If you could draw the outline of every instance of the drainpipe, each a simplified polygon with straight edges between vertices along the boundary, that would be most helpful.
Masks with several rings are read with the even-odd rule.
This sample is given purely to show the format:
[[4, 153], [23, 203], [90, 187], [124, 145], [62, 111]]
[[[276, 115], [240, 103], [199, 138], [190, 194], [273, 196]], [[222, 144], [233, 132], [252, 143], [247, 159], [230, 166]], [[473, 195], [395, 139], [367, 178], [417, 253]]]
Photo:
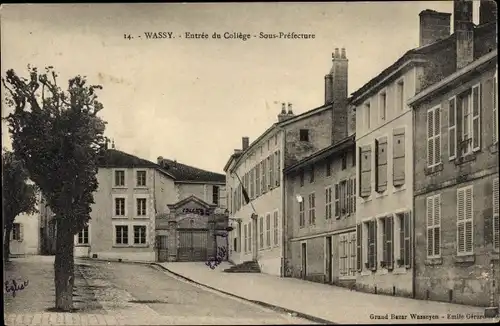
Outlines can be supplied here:
[[281, 131], [283, 133], [281, 151], [281, 156], [280, 160], [282, 161], [280, 174], [281, 182], [282, 212], [282, 253], [281, 258], [282, 256], [281, 267], [281, 277], [285, 277], [286, 275], [285, 271], [287, 259], [287, 238], [286, 240], [287, 232], [287, 226], [286, 193], [286, 179], [284, 176], [283, 172], [285, 168], [285, 160], [286, 138], [286, 134], [282, 128]]
[[[415, 184], [415, 159], [412, 154], [412, 184], [411, 182], [412, 188], [412, 211], [410, 215], [411, 219], [412, 231], [412, 246], [411, 244], [412, 250], [412, 298], [416, 298], [416, 249], [415, 226], [415, 218], [416, 220], [415, 211], [415, 198], [414, 194]], [[416, 120], [416, 112], [412, 109], [412, 119], [411, 126], [412, 132], [411, 153], [415, 153], [414, 152], [415, 129], [414, 125]]]

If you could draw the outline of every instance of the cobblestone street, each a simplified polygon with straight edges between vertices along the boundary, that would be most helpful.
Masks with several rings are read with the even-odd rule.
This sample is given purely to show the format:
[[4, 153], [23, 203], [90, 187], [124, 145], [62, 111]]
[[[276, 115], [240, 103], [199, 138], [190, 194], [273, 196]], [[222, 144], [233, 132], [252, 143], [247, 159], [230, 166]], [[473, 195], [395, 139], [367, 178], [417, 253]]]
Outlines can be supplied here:
[[5, 279], [20, 282], [29, 280], [29, 285], [14, 296], [10, 293], [5, 293], [5, 317], [6, 325], [158, 325], [188, 324], [291, 324], [310, 323], [309, 321], [277, 312], [192, 285], [171, 277], [158, 268], [149, 265], [137, 264], [79, 261], [75, 260], [75, 280], [74, 305], [77, 310], [73, 313], [55, 313], [48, 310], [54, 306], [53, 257], [34, 256], [25, 258], [16, 258], [5, 268]]

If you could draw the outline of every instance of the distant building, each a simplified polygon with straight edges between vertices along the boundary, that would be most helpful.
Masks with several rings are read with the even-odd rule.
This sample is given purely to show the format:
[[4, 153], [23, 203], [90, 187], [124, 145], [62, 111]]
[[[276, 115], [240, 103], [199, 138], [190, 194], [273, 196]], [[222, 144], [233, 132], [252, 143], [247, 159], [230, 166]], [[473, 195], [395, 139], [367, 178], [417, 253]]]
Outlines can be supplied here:
[[[42, 232], [41, 225], [41, 216], [40, 211], [33, 214], [26, 214], [24, 213], [16, 216], [10, 236], [10, 252], [12, 256], [23, 255], [36, 255], [41, 253], [41, 241], [40, 241]], [[36, 208], [39, 210], [41, 205], [39, 203]]]
[[[183, 248], [205, 247], [209, 246], [209, 241], [193, 243], [191, 238], [181, 238], [169, 245], [164, 237], [167, 227], [159, 221], [167, 214], [171, 214], [170, 209], [189, 198], [205, 205], [214, 211], [217, 207], [218, 218], [222, 220], [225, 215], [225, 176], [161, 158], [160, 165], [115, 149], [107, 149], [99, 165], [97, 176], [99, 187], [94, 194], [94, 203], [92, 207], [91, 218], [87, 226], [75, 235], [75, 257], [85, 257], [145, 261], [153, 261], [167, 257], [159, 254], [168, 250], [167, 245], [174, 252], [172, 246], [176, 246], [181, 252]], [[49, 208], [45, 206], [43, 216], [44, 254], [55, 254], [57, 228], [54, 222], [53, 215]], [[183, 215], [187, 215], [198, 222], [199, 214], [188, 212], [180, 212], [176, 217], [181, 220]], [[184, 259], [191, 260], [203, 260], [208, 258], [206, 249], [204, 256], [191, 255]], [[169, 259], [176, 260], [177, 256]], [[216, 231], [210, 230], [212, 235]]]
[[[310, 155], [331, 145], [333, 137], [342, 132], [342, 124], [346, 124], [345, 107], [346, 99], [342, 102], [332, 100], [338, 97], [338, 93], [347, 93], [347, 60], [344, 49], [340, 54], [337, 48], [334, 63], [335, 75], [330, 74], [325, 77], [325, 104], [321, 106], [298, 115], [293, 113], [291, 104], [282, 103], [282, 109], [277, 122], [250, 144], [248, 137], [242, 137], [242, 150], [237, 150], [229, 159], [224, 169], [226, 173], [226, 188], [228, 192], [230, 207], [230, 218], [235, 229], [230, 234], [231, 245], [230, 260], [234, 263], [239, 264], [248, 261], [257, 261], [262, 272], [277, 275], [284, 275], [287, 247], [287, 236], [283, 237], [283, 231], [288, 229], [287, 223], [291, 220], [291, 216], [284, 217], [286, 189], [283, 185], [284, 179], [283, 170]], [[249, 203], [245, 200], [243, 189], [248, 193]], [[331, 121], [338, 121], [335, 125]]]
[[415, 292], [416, 298], [476, 305], [489, 306], [491, 296], [495, 307], [499, 306], [500, 286], [492, 284], [500, 278], [499, 254], [500, 250], [498, 148], [498, 79], [496, 19], [496, 4], [492, 1], [480, 1], [480, 25], [475, 27], [472, 23], [472, 1], [455, 1], [455, 33], [449, 39], [448, 46], [454, 53], [447, 58], [446, 69], [451, 72], [438, 81], [423, 89], [408, 101], [414, 112], [414, 140], [415, 206]]

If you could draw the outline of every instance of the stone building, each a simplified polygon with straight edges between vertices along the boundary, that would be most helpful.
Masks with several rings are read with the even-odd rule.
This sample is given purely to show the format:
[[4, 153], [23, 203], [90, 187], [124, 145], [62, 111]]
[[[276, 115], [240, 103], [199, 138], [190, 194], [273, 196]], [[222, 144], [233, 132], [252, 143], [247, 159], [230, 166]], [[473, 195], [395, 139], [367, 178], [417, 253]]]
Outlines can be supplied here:
[[414, 148], [415, 200], [414, 204], [415, 220], [415, 294], [417, 298], [466, 304], [490, 306], [490, 298], [494, 298], [494, 305], [498, 308], [499, 288], [494, 282], [500, 278], [499, 253], [499, 244], [498, 127], [498, 101], [496, 23], [494, 1], [480, 1], [480, 23], [477, 27], [472, 24], [472, 1], [455, 1], [454, 12], [455, 33], [448, 38], [448, 48], [455, 51], [455, 55], [450, 55], [442, 70], [453, 73], [440, 75], [442, 79], [430, 85], [408, 101], [414, 112]]

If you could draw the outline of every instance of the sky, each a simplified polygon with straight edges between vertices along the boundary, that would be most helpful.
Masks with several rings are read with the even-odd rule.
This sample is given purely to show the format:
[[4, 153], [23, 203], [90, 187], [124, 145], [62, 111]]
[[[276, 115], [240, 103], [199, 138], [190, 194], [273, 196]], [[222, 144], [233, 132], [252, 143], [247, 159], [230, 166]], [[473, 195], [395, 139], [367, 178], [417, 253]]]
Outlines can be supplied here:
[[[403, 1], [396, 2], [269, 3], [113, 4], [5, 4], [1, 6], [1, 76], [10, 68], [25, 76], [27, 64], [41, 68], [52, 65], [64, 81], [78, 74], [85, 76], [91, 84], [100, 84], [104, 88], [98, 93], [104, 108], [99, 115], [108, 122], [105, 134], [114, 140], [117, 149], [156, 162], [158, 155], [204, 169], [221, 173], [233, 150], [241, 147], [241, 137], [248, 136], [252, 142], [276, 121], [283, 101], [292, 103], [294, 113], [299, 114], [324, 104], [324, 76], [331, 68], [331, 54], [335, 48], [345, 48], [349, 64], [348, 91], [354, 92], [409, 50], [419, 45], [419, 13], [426, 9], [452, 13], [453, 1]], [[290, 32], [315, 34], [315, 39], [258, 39], [259, 32], [267, 33]], [[212, 39], [213, 32], [250, 34], [258, 37], [244, 41], [240, 39]], [[173, 32], [174, 39], [146, 39], [145, 32]], [[2, 146], [10, 148], [7, 126], [2, 121]], [[209, 39], [185, 39], [186, 33], [208, 33]], [[478, 21], [478, 0], [474, 8], [474, 22]], [[10, 110], [2, 102], [2, 117]]]

